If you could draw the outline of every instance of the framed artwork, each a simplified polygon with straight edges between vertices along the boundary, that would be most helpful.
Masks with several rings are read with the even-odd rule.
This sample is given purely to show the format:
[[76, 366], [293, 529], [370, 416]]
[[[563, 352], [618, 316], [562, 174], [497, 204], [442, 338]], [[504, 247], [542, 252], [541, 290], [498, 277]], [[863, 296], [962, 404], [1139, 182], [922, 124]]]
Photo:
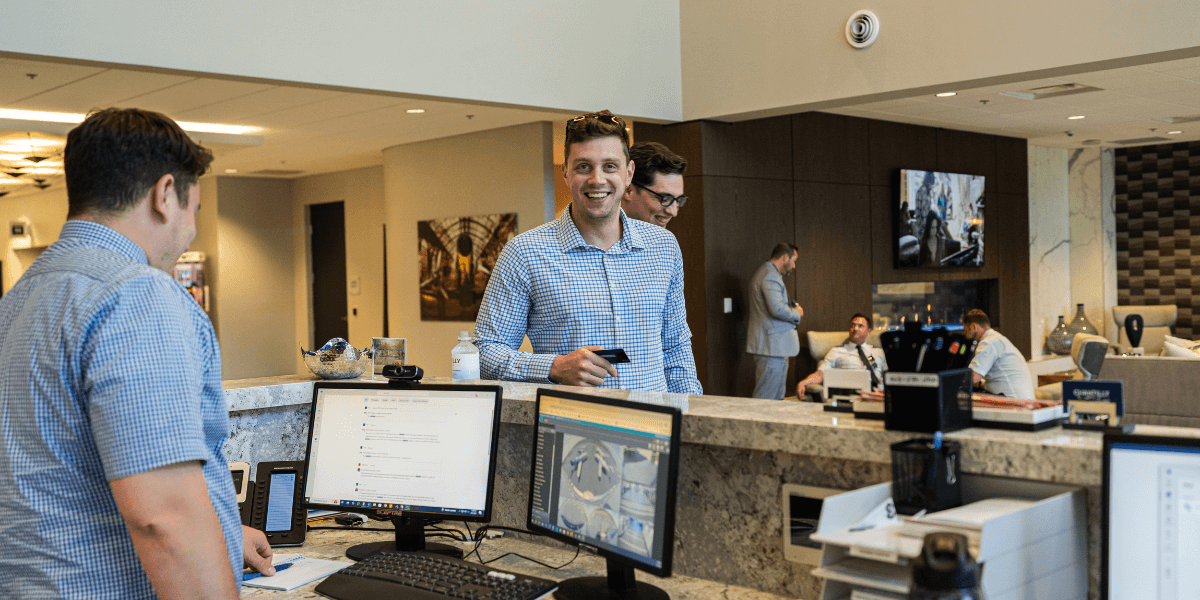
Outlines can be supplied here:
[[406, 364], [407, 356], [407, 338], [386, 338], [372, 337], [373, 375], [381, 377], [383, 367], [390, 365], [402, 366]]
[[418, 244], [420, 288], [420, 317], [422, 321], [463, 321], [474, 322], [493, 267], [505, 243], [516, 234], [517, 214], [507, 213], [424, 221], [418, 222]]

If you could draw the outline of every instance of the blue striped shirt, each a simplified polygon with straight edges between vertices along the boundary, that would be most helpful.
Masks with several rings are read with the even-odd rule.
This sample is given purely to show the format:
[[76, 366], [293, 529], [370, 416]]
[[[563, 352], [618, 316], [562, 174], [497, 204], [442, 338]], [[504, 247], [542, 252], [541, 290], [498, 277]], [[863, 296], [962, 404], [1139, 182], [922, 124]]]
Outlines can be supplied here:
[[141, 247], [112, 229], [92, 222], [73, 220], [66, 222], [59, 237], [0, 301], [0, 598], [155, 598], [108, 484], [113, 480], [186, 461], [201, 461], [210, 499], [221, 522], [233, 573], [241, 574], [242, 536], [236, 501], [222, 447], [228, 435], [228, 416], [221, 379], [219, 347], [210, 322], [193, 298], [169, 275], [150, 266]]
[[[607, 251], [586, 243], [571, 218], [569, 208], [558, 219], [517, 236], [504, 246], [489, 280], [475, 326], [476, 343], [479, 348], [482, 378], [547, 383], [554, 358], [585, 346], [624, 349], [632, 362], [615, 365], [619, 376], [605, 378], [602, 387], [695, 394], [703, 393], [696, 376], [684, 301], [684, 282], [681, 251], [673, 234], [663, 228], [620, 215], [623, 236]], [[535, 353], [518, 351], [526, 334]]]

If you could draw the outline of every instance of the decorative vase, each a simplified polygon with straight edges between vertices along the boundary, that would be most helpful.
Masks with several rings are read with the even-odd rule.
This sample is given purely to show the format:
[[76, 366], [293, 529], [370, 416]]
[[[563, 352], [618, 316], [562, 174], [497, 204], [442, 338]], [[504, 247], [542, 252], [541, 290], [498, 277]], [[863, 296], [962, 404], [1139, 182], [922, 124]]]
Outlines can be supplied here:
[[1083, 302], [1077, 305], [1077, 311], [1075, 317], [1066, 327], [1067, 339], [1066, 347], [1069, 354], [1075, 334], [1082, 333], [1095, 335], [1099, 335], [1098, 329], [1088, 321], [1085, 315]]
[[1139, 346], [1144, 330], [1144, 319], [1141, 315], [1135, 314], [1129, 314], [1125, 320], [1124, 327], [1128, 341], [1131, 347], [1135, 348]]
[[1064, 316], [1060, 315], [1058, 318], [1058, 324], [1049, 334], [1046, 341], [1047, 349], [1054, 354], [1065, 355], [1070, 353], [1072, 340], [1067, 333], [1067, 326], [1064, 320]]

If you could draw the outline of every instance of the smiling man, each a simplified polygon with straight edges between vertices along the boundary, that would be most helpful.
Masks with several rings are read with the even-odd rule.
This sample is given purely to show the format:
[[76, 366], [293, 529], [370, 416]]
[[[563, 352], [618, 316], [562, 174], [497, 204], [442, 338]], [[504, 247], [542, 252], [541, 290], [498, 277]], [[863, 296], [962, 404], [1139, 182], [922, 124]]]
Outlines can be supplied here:
[[[627, 217], [619, 206], [635, 174], [624, 122], [607, 111], [572, 118], [566, 125], [563, 174], [573, 201], [558, 219], [517, 236], [504, 246], [490, 279], [476, 320], [475, 335], [481, 354], [482, 378], [696, 394], [702, 393], [696, 374], [683, 298], [684, 283], [681, 253], [675, 237], [665, 229]], [[624, 349], [631, 362], [614, 366], [594, 351], [602, 349]], [[526, 334], [535, 352], [518, 351]]]
[[665, 227], [670, 220], [675, 217], [687, 201], [684, 191], [683, 175], [687, 167], [687, 161], [663, 145], [655, 142], [637, 142], [630, 148], [630, 155], [635, 167], [631, 186], [627, 189], [622, 204], [623, 210], [632, 218]]

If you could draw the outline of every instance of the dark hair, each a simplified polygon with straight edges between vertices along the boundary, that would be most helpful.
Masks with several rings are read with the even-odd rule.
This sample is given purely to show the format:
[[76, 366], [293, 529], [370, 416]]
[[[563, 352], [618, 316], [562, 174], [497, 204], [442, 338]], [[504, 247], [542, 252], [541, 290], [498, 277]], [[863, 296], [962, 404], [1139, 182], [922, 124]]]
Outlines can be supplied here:
[[855, 313], [851, 319], [851, 324], [852, 326], [855, 319], [861, 318], [866, 321], [868, 330], [872, 329], [873, 327], [872, 319], [869, 317], [861, 313]]
[[603, 110], [598, 112], [586, 114], [567, 121], [565, 130], [564, 153], [564, 164], [569, 157], [571, 147], [575, 144], [589, 141], [593, 139], [611, 136], [617, 137], [621, 140], [626, 160], [630, 160], [629, 138], [624, 121], [607, 110]]
[[770, 260], [774, 260], [785, 255], [790, 255], [794, 252], [798, 254], [798, 248], [791, 244], [787, 243], [781, 243], [774, 247], [770, 256]]
[[964, 326], [974, 324], [986, 327], [990, 327], [990, 322], [988, 316], [981, 309], [971, 309], [963, 318], [963, 322]]
[[132, 208], [163, 175], [170, 174], [175, 177], [175, 188], [180, 205], [186, 207], [188, 203], [188, 191], [207, 170], [214, 157], [210, 151], [192, 141], [177, 123], [160, 113], [132, 108], [127, 109], [109, 108], [92, 113], [68, 134], [64, 155], [64, 166], [69, 205], [68, 218], [87, 213], [120, 214]]
[[688, 165], [687, 160], [673, 152], [664, 145], [656, 142], [637, 142], [631, 147], [629, 154], [635, 165], [633, 184], [648, 187], [654, 185], [658, 174], [670, 174], [683, 175]]

